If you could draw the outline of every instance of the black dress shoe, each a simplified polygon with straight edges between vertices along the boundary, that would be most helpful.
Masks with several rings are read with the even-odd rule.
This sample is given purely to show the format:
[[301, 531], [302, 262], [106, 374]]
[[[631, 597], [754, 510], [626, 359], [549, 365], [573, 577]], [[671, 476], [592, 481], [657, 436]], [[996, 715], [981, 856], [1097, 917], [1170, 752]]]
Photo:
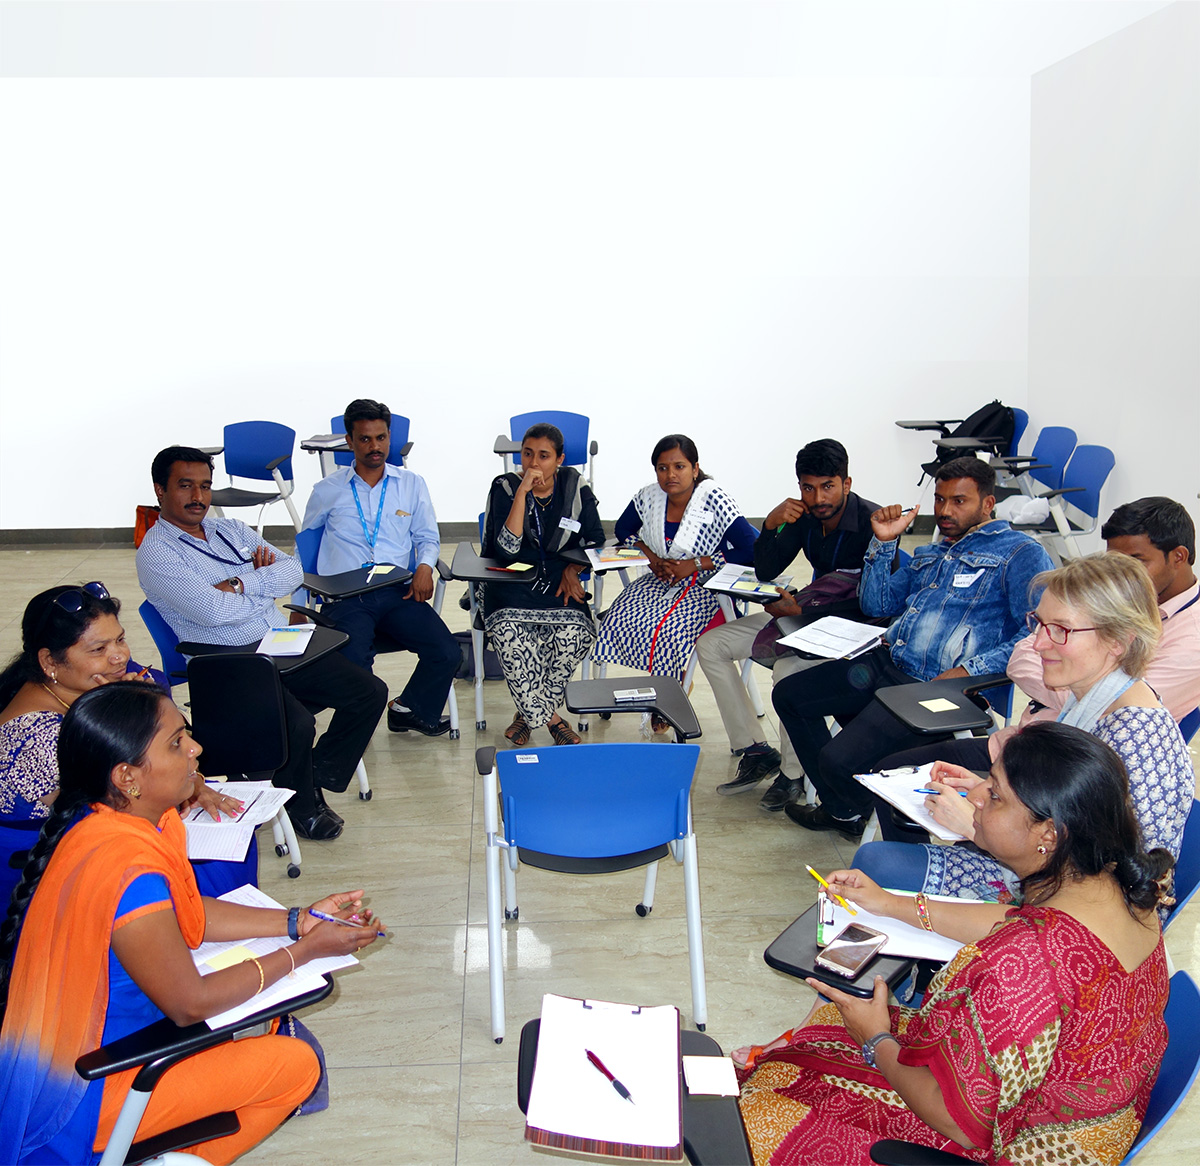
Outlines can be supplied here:
[[340, 827], [344, 824], [344, 819], [329, 806], [324, 795], [324, 789], [319, 785], [314, 786], [314, 797], [318, 810]]
[[319, 807], [316, 813], [310, 817], [303, 817], [293, 814], [289, 814], [294, 829], [300, 837], [310, 840], [331, 840], [336, 838], [343, 832], [343, 820], [326, 807]]
[[435, 737], [445, 734], [451, 729], [449, 716], [443, 716], [433, 723], [428, 723], [421, 720], [411, 711], [400, 711], [389, 705], [387, 712], [387, 728], [393, 732], [406, 732], [410, 730], [416, 731], [426, 736]]
[[849, 841], [860, 841], [865, 829], [865, 820], [858, 816], [848, 819], [840, 819], [831, 815], [821, 806], [798, 805], [794, 803], [784, 806], [784, 812], [790, 820], [807, 829], [814, 831], [832, 831], [840, 834]]

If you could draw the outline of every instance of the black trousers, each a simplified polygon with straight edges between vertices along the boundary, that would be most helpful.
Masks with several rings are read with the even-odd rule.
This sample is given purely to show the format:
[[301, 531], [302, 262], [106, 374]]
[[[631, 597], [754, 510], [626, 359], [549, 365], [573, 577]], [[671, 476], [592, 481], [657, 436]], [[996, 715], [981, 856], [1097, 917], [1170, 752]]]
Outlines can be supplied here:
[[[893, 664], [889, 651], [881, 647], [853, 660], [835, 660], [786, 677], [773, 687], [772, 701], [799, 760], [827, 812], [841, 820], [869, 815], [873, 801], [869, 792], [852, 778], [854, 774], [875, 770], [882, 758], [898, 751], [931, 744], [931, 737], [913, 732], [873, 698], [877, 688], [919, 682]], [[841, 733], [832, 737], [824, 719], [832, 715], [842, 727]]]
[[[335, 651], [307, 665], [282, 675], [289, 756], [287, 763], [272, 776], [275, 785], [296, 790], [296, 795], [289, 803], [289, 809], [299, 817], [311, 817], [316, 811], [314, 785], [339, 792], [347, 787], [387, 704], [387, 689], [384, 682]], [[316, 729], [314, 713], [327, 708], [335, 710], [329, 727], [314, 746]]]
[[449, 689], [462, 658], [458, 643], [439, 616], [428, 603], [403, 598], [405, 585], [397, 585], [378, 589], [326, 606], [323, 612], [337, 628], [350, 636], [350, 640], [341, 650], [344, 657], [368, 671], [373, 665], [379, 633], [385, 638], [382, 650], [390, 648], [389, 640], [402, 650], [414, 652], [418, 657], [418, 664], [400, 696], [400, 702], [426, 723], [436, 723], [446, 702]]

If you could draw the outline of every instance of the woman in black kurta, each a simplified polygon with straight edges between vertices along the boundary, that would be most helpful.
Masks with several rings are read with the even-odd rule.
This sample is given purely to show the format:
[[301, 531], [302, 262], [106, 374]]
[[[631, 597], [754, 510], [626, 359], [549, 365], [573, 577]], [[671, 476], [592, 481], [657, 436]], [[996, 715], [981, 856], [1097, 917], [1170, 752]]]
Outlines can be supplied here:
[[521, 472], [500, 475], [491, 484], [485, 517], [482, 554], [502, 562], [528, 564], [538, 571], [533, 583], [488, 582], [484, 587], [484, 625], [499, 657], [517, 712], [504, 735], [518, 747], [527, 743], [533, 729], [546, 725], [557, 744], [578, 743], [579, 738], [559, 714], [568, 680], [590, 650], [597, 634], [579, 577], [581, 566], [561, 558], [563, 550], [600, 544], [605, 540], [594, 495], [575, 469], [563, 466], [563, 437], [557, 427], [542, 422], [529, 428], [522, 441]]

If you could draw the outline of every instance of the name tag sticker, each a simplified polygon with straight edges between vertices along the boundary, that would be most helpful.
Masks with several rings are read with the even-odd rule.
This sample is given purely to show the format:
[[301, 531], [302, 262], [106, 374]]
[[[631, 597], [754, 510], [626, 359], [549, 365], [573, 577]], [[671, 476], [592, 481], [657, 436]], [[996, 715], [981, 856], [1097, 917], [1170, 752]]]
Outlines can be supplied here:
[[710, 525], [714, 520], [714, 514], [710, 511], [702, 511], [698, 517], [698, 520], [701, 525]]
[[565, 516], [560, 519], [559, 528], [574, 532], [579, 532], [581, 528], [580, 522]]
[[970, 574], [964, 573], [956, 574], [953, 579], [953, 586], [957, 588], [965, 588], [970, 586], [979, 578], [984, 574], [984, 569], [981, 568]]
[[518, 754], [515, 755], [515, 759], [518, 764], [537, 764], [540, 760], [538, 756], [534, 754]]

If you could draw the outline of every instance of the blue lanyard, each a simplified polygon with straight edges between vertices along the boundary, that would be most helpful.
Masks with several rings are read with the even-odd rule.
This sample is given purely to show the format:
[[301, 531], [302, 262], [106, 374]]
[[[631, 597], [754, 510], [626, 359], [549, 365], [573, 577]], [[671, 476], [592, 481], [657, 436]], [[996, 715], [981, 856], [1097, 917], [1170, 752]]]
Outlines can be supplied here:
[[[252, 561], [243, 557], [240, 551], [219, 531], [215, 531], [216, 536], [237, 556], [236, 560], [228, 560], [198, 545], [194, 542], [187, 542], [182, 544], [201, 554], [225, 565], [236, 566], [244, 565]], [[191, 538], [195, 536], [187, 536]]]
[[[383, 487], [377, 508], [374, 531], [369, 533], [353, 474], [350, 480], [350, 484], [364, 536], [371, 554], [371, 562], [374, 562], [374, 553], [383, 514], [389, 479], [385, 471], [383, 482]], [[363, 566], [371, 566], [370, 562]]]

